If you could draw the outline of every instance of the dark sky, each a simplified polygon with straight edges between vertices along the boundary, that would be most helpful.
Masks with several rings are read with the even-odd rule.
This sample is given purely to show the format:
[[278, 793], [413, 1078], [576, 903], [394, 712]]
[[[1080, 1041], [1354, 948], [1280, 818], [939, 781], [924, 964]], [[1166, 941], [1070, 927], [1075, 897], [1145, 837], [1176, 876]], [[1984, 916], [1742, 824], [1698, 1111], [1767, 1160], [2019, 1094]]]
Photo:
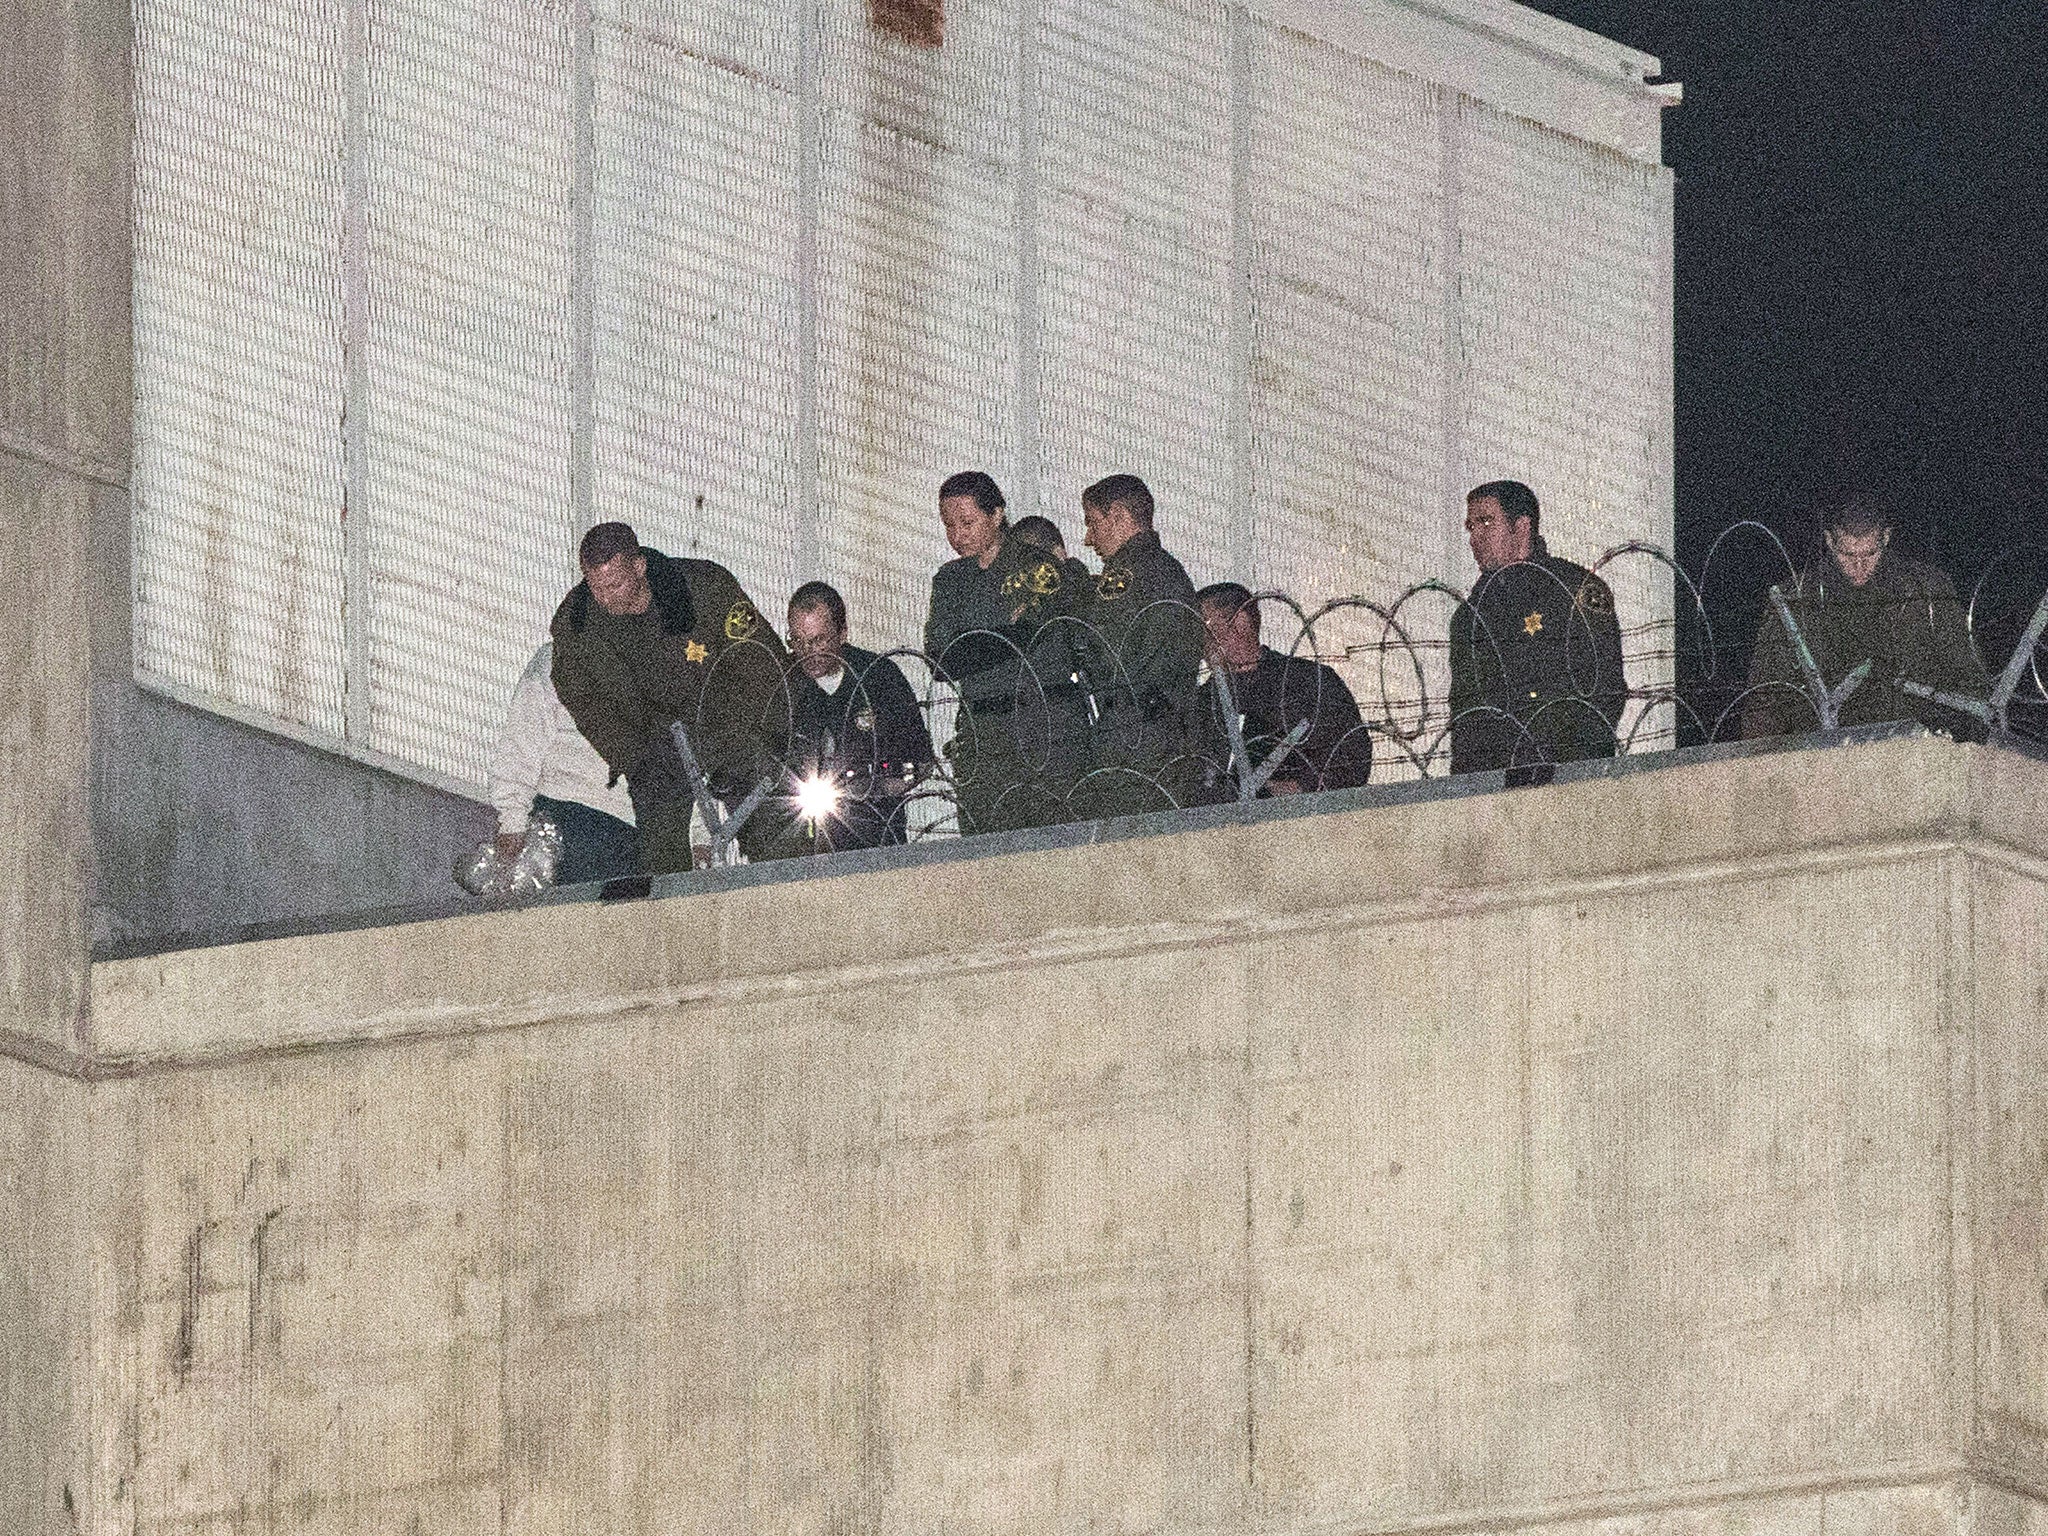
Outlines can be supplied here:
[[1758, 517], [1813, 550], [1812, 501], [1829, 488], [1871, 487], [1889, 494], [1900, 513], [1900, 546], [1929, 553], [1967, 583], [2007, 544], [2048, 542], [2048, 3], [1731, 3], [1727, 0], [1534, 0], [1539, 8], [1657, 55], [1686, 98], [1665, 116], [1665, 161], [1677, 174], [1676, 277], [1677, 495], [1680, 554], [1694, 567], [1715, 532], [1742, 517]]

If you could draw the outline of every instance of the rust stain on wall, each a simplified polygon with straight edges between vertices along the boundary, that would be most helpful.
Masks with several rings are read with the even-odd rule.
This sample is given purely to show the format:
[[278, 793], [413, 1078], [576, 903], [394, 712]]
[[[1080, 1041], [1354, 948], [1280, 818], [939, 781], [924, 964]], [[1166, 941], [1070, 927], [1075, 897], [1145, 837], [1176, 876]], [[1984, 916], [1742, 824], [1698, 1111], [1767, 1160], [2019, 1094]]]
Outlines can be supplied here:
[[937, 48], [942, 45], [944, 32], [944, 0], [870, 0], [870, 18], [875, 27], [915, 46]]

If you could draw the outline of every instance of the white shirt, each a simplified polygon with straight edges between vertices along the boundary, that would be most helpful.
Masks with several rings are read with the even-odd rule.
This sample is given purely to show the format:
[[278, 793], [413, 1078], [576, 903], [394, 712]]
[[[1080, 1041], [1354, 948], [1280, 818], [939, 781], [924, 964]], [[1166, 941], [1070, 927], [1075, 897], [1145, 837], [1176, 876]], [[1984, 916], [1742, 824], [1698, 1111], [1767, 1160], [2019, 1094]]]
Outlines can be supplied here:
[[624, 780], [610, 786], [611, 768], [584, 738], [558, 697], [551, 680], [552, 644], [539, 646], [514, 688], [503, 729], [488, 766], [488, 790], [503, 833], [520, 833], [526, 829], [535, 795], [587, 805], [632, 825], [635, 816]]

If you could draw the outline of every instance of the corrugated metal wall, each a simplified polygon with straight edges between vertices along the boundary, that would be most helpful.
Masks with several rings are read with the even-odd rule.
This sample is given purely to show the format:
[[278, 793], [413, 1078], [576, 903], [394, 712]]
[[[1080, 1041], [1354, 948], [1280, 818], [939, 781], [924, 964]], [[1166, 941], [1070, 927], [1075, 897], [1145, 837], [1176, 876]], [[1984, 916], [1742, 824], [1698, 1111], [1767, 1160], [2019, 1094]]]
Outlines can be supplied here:
[[[931, 570], [945, 557], [932, 494], [950, 469], [990, 467], [1022, 511], [1049, 513], [1078, 540], [1078, 489], [1111, 469], [1143, 473], [1160, 495], [1162, 534], [1199, 580], [1241, 576], [1316, 600], [1358, 592], [1386, 603], [1425, 576], [1465, 581], [1459, 494], [1476, 480], [1511, 474], [1538, 487], [1560, 553], [1668, 535], [1668, 177], [1647, 166], [1205, 0], [953, 0], [942, 50], [915, 50], [873, 29], [865, 0], [138, 0], [136, 666], [143, 681], [452, 786], [476, 788], [506, 692], [573, 574], [573, 539], [592, 519], [625, 517], [655, 545], [722, 559], [772, 612], [796, 582], [820, 574], [846, 590], [863, 643], [915, 644]], [[1323, 649], [1359, 648], [1349, 669], [1371, 716], [1382, 695], [1376, 625], [1353, 613], [1325, 626]], [[1614, 573], [1625, 623], [1668, 616], [1669, 591], [1640, 563]], [[1390, 667], [1384, 704], [1399, 714], [1416, 690]]]

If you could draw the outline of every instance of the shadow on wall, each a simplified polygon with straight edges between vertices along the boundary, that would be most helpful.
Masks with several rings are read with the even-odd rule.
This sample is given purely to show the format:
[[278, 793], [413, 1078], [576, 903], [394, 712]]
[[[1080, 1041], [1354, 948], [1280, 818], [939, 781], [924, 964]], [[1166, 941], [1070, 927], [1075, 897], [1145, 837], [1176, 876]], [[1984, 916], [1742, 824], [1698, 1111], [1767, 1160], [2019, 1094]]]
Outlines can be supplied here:
[[457, 859], [493, 830], [496, 821], [488, 806], [164, 699], [123, 680], [102, 680], [95, 685], [93, 801], [97, 878], [91, 913], [95, 954], [177, 938], [206, 943], [252, 925], [333, 918], [388, 907], [439, 904], [463, 899], [451, 873]]

